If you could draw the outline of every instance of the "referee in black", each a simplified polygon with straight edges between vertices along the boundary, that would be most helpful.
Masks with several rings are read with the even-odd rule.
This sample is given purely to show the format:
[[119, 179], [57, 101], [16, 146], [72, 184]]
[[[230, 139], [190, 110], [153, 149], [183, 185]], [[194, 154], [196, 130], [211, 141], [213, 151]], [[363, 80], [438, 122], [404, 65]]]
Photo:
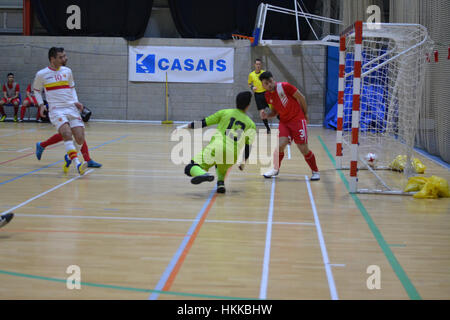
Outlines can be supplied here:
[[[262, 63], [261, 59], [256, 58], [254, 65], [255, 70], [250, 73], [248, 77], [248, 84], [250, 88], [254, 93], [256, 103], [261, 119], [262, 117], [262, 113], [264, 109], [269, 108], [265, 98], [265, 90], [262, 85], [261, 81], [259, 80], [259, 76], [265, 71], [262, 68]], [[267, 130], [267, 133], [270, 134], [270, 128], [267, 119], [262, 119], [264, 124]]]

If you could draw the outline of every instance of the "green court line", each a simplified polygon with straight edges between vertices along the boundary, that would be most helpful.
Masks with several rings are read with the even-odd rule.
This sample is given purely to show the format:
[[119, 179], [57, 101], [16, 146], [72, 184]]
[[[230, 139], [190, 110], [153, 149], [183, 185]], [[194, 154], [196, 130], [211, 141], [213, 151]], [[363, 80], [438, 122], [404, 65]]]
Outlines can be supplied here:
[[[159, 294], [163, 294], [176, 296], [180, 296], [202, 298], [216, 299], [223, 300], [259, 300], [259, 299], [224, 296], [219, 296], [202, 294], [188, 293], [168, 291], [163, 291], [148, 289], [119, 286], [86, 282], [79, 282], [83, 286], [96, 287], [103, 288], [120, 290], [137, 292], [141, 292], [150, 293], [155, 292]], [[65, 279], [53, 278], [33, 275], [14, 272], [0, 270], [0, 274], [3, 274], [12, 276], [25, 278], [37, 280], [42, 280], [54, 282], [65, 283], [68, 281]]]
[[[376, 225], [368, 212], [356, 194], [350, 193], [350, 194], [365, 220], [386, 257], [398, 278], [402, 284], [408, 295], [412, 300], [420, 300], [422, 299], [420, 295], [412, 283], [404, 270], [398, 261], [383, 237], [380, 231]], [[332, 163], [336, 169], [336, 163], [334, 158], [320, 136], [318, 136], [319, 141], [326, 152]], [[341, 170], [337, 170], [340, 176], [340, 177], [349, 192], [349, 184], [347, 180]]]

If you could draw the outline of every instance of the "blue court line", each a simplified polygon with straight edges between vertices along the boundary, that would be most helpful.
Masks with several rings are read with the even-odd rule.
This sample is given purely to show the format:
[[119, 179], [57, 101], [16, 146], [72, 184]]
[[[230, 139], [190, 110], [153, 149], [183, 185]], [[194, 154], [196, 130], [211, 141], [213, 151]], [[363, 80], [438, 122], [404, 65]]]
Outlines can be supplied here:
[[[32, 174], [39, 171], [49, 168], [59, 163], [61, 163], [65, 160], [60, 160], [58, 161], [53, 163], [32, 171], [26, 173], [18, 176], [14, 178], [1, 182], [0, 185], [1, 186], [19, 179]], [[130, 135], [125, 135], [120, 137], [106, 142], [90, 149], [90, 150], [94, 150], [105, 145], [110, 144], [119, 140], [123, 139]]]
[[422, 155], [426, 157], [430, 160], [440, 165], [448, 170], [450, 170], [450, 164], [448, 163], [447, 163], [437, 156], [432, 155], [426, 151], [422, 149], [418, 148], [414, 148], [415, 151]]
[[148, 299], [149, 300], [154, 300], [158, 299], [160, 293], [164, 287], [166, 283], [177, 263], [180, 257], [183, 252], [196, 228], [204, 213], [216, 192], [217, 188], [218, 187], [214, 187], [209, 196], [207, 200], [198, 214], [187, 233], [178, 249], [154, 289]]
[[56, 162], [49, 165], [47, 165], [38, 169], [34, 170], [18, 176], [9, 180], [7, 180], [3, 182], [0, 183], [0, 187], [1, 186], [10, 182], [12, 182], [26, 176], [30, 175], [34, 173], [45, 169], [53, 166], [64, 161], [65, 160], [60, 160]]

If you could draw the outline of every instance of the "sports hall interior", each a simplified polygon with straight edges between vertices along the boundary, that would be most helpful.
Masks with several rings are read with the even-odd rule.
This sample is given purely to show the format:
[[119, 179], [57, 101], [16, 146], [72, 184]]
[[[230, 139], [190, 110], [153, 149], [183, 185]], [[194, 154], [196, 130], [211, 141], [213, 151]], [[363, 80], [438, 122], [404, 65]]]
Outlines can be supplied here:
[[[48, 66], [47, 50], [53, 46], [64, 47], [73, 73], [79, 100], [92, 111], [92, 117], [84, 126], [91, 157], [102, 164], [102, 168], [91, 168], [81, 177], [73, 167], [66, 175], [62, 169], [65, 150], [62, 142], [46, 148], [41, 159], [36, 160], [35, 145], [56, 133], [54, 125], [34, 121], [37, 109], [29, 107], [23, 123], [13, 122], [13, 107], [5, 105], [6, 121], [0, 123], [0, 214], [14, 213], [14, 220], [0, 229], [0, 300], [33, 299], [234, 300], [238, 299], [325, 300], [442, 300], [450, 297], [450, 198], [418, 199], [410, 195], [396, 195], [351, 193], [349, 170], [339, 170], [336, 160], [336, 129], [327, 126], [327, 114], [337, 102], [337, 78], [330, 78], [330, 64], [339, 62], [330, 58], [330, 50], [338, 48], [319, 41], [327, 35], [339, 36], [340, 32], [358, 20], [367, 21], [369, 5], [381, 8], [381, 23], [422, 24], [435, 44], [427, 66], [412, 156], [425, 165], [424, 177], [438, 176], [450, 182], [450, 4], [445, 0], [347, 0], [297, 1], [302, 12], [341, 21], [337, 24], [299, 17], [300, 40], [296, 39], [295, 17], [279, 13], [267, 14], [265, 42], [254, 46], [249, 39], [231, 37], [232, 32], [252, 37], [260, 1], [235, 8], [232, 1], [224, 1], [222, 8], [204, 1], [197, 13], [186, 8], [196, 1], [164, 0], [145, 1], [152, 11], [139, 37], [84, 35], [78, 33], [58, 35], [61, 31], [40, 15], [34, 1], [0, 1], [3, 27], [0, 31], [0, 77], [3, 86], [8, 72], [13, 72], [24, 99], [26, 86], [32, 82], [37, 71]], [[262, 176], [265, 166], [259, 162], [247, 165], [243, 172], [233, 165], [226, 178], [226, 194], [216, 194], [216, 181], [193, 186], [184, 172], [185, 163], [174, 161], [175, 150], [180, 141], [173, 137], [178, 125], [202, 119], [224, 108], [234, 108], [236, 94], [249, 89], [247, 81], [256, 58], [261, 59], [264, 70], [270, 70], [277, 81], [289, 82], [305, 95], [308, 105], [308, 145], [315, 155], [321, 175], [320, 181], [309, 181], [311, 171], [295, 145], [290, 145], [278, 177], [266, 179]], [[233, 50], [232, 82], [225, 83], [160, 81], [154, 82], [128, 80], [136, 61], [130, 61], [130, 48], [138, 47], [199, 47]], [[368, 187], [377, 180], [370, 170], [358, 170], [358, 184]], [[260, 131], [265, 131], [253, 98], [248, 113]], [[402, 173], [390, 171], [383, 175], [387, 181], [405, 181]], [[296, 1], [265, 1], [269, 4], [294, 9]], [[67, 280], [79, 271], [81, 288], [70, 287]], [[276, 118], [269, 121], [273, 136], [277, 134], [278, 122]], [[271, 153], [254, 147], [253, 152], [271, 157]], [[210, 18], [220, 8], [223, 17]], [[238, 11], [234, 24], [226, 20]]]

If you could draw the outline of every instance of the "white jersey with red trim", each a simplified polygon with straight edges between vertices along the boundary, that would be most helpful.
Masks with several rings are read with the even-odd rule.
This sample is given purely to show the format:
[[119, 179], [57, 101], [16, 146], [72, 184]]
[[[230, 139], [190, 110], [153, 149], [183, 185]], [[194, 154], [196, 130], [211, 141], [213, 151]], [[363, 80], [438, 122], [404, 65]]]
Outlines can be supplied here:
[[57, 70], [47, 67], [37, 72], [33, 85], [33, 90], [39, 105], [43, 104], [43, 100], [40, 92], [44, 89], [47, 101], [51, 110], [55, 108], [64, 108], [74, 106], [74, 103], [79, 101], [78, 100], [75, 89], [75, 85], [71, 69], [67, 67], [62, 66]]

